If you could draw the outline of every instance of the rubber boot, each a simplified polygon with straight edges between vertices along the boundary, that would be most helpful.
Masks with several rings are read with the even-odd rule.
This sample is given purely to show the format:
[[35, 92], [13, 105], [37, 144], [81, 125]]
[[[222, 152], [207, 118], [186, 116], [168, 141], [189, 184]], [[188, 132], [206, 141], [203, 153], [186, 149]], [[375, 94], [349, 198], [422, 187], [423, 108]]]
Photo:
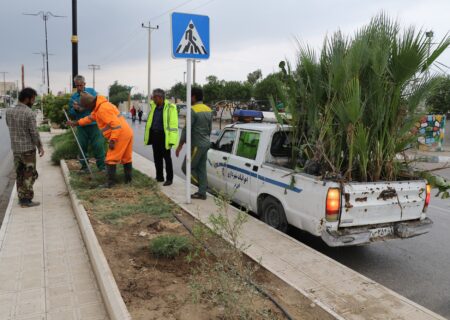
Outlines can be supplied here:
[[132, 182], [132, 164], [131, 162], [123, 165], [125, 179], [125, 183], [127, 184]]
[[114, 186], [116, 182], [115, 180], [116, 170], [116, 165], [114, 165], [106, 164], [107, 180], [108, 181], [104, 184], [100, 185], [100, 188], [110, 188]]

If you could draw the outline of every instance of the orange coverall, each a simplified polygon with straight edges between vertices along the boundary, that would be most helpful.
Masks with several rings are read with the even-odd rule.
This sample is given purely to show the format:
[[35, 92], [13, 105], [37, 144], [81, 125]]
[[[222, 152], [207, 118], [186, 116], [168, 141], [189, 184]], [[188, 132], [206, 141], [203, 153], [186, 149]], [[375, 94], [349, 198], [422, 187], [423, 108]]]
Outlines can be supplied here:
[[96, 101], [96, 105], [90, 115], [79, 120], [77, 125], [84, 126], [96, 121], [99, 128], [105, 138], [109, 141], [115, 141], [115, 146], [113, 150], [108, 149], [106, 156], [105, 163], [111, 165], [132, 163], [133, 132], [125, 119], [121, 114], [116, 106], [109, 102], [102, 96], [97, 96]]

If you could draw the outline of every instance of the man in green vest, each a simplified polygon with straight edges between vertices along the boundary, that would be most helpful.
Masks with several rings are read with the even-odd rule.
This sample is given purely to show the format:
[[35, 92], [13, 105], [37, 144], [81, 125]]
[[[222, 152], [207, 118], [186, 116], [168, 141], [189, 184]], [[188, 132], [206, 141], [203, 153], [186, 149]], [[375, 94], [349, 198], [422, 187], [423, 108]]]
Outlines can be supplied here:
[[[212, 128], [212, 122], [213, 118], [211, 109], [202, 102], [203, 98], [203, 92], [201, 88], [191, 88], [191, 99], [192, 103], [191, 114], [191, 161], [192, 179], [198, 186], [199, 190], [190, 197], [193, 199], [199, 199], [206, 200], [207, 182], [207, 154], [211, 144], [210, 139]], [[186, 126], [183, 130], [179, 145], [176, 151], [176, 156], [178, 157], [183, 146], [186, 141]], [[185, 159], [182, 166], [183, 173], [186, 173], [186, 159]]]
[[[179, 137], [178, 130], [178, 114], [176, 106], [165, 99], [165, 92], [161, 89], [155, 89], [153, 92], [152, 102], [150, 104], [150, 112], [147, 121], [145, 130], [144, 143], [147, 145], [152, 145], [156, 172], [156, 180], [159, 182], [166, 182], [162, 185], [167, 186], [172, 185], [173, 177], [173, 168], [171, 156], [171, 148], [177, 146]], [[164, 181], [163, 161], [164, 159], [166, 170], [166, 178]]]

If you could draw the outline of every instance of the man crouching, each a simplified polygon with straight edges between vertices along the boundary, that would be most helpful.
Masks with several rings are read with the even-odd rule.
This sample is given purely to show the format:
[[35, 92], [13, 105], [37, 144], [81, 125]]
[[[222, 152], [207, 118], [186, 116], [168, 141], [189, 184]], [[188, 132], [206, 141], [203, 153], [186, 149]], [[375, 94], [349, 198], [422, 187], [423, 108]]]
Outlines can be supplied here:
[[108, 178], [107, 183], [101, 187], [111, 188], [115, 183], [116, 165], [120, 163], [124, 165], [125, 183], [130, 183], [132, 180], [132, 160], [133, 132], [126, 120], [121, 114], [116, 106], [109, 102], [105, 97], [101, 96], [94, 97], [87, 93], [81, 93], [80, 102], [81, 107], [92, 111], [90, 115], [76, 121], [69, 121], [67, 125], [76, 126], [85, 126], [95, 121], [100, 130], [109, 143], [109, 148], [107, 152], [105, 160]]

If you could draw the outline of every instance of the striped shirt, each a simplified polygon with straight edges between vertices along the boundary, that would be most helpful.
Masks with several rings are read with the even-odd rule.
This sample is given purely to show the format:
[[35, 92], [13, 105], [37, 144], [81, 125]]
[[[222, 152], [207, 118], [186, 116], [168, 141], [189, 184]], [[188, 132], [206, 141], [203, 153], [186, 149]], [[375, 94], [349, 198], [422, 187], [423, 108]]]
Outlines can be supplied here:
[[35, 115], [31, 108], [19, 102], [14, 108], [9, 108], [6, 112], [6, 122], [9, 128], [11, 144], [11, 147], [14, 153], [21, 153], [34, 150], [43, 146], [42, 145], [37, 128]]

